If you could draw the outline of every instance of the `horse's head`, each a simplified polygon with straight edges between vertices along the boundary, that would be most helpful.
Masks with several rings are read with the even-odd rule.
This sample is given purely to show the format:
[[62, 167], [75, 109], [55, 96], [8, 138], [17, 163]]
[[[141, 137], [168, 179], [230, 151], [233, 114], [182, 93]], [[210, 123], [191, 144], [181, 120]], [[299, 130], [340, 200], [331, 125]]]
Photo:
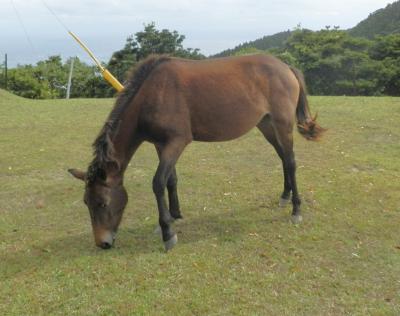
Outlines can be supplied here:
[[122, 183], [122, 178], [106, 176], [106, 172], [100, 169], [93, 171], [84, 172], [76, 169], [67, 170], [76, 178], [85, 182], [85, 186], [84, 201], [89, 210], [94, 236], [96, 245], [104, 249], [109, 249], [113, 245], [118, 227], [122, 218], [123, 212], [128, 200], [127, 193]]

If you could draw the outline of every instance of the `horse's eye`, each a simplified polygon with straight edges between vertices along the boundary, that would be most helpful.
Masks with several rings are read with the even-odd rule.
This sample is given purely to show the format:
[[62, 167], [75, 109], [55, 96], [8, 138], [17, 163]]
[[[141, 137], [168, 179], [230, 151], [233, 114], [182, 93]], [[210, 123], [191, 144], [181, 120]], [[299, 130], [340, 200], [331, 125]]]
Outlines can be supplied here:
[[97, 205], [101, 208], [106, 208], [107, 206], [108, 205], [104, 203], [100, 203]]

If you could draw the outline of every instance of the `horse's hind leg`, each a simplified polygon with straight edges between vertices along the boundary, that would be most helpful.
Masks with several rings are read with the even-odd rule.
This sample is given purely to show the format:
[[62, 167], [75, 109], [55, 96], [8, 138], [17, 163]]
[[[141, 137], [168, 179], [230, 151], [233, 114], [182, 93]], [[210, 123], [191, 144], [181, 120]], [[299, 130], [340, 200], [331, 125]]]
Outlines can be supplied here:
[[272, 125], [275, 131], [276, 138], [282, 150], [283, 160], [284, 169], [288, 176], [288, 180], [292, 193], [292, 203], [293, 207], [292, 214], [292, 222], [296, 224], [302, 221], [302, 218], [300, 208], [301, 201], [298, 194], [296, 178], [296, 166], [295, 157], [293, 149], [293, 122], [287, 119], [281, 118], [279, 119], [273, 119]]
[[170, 176], [168, 179], [167, 184], [168, 193], [169, 205], [169, 209], [171, 216], [175, 219], [179, 219], [183, 218], [180, 211], [180, 207], [177, 190], [177, 185], [178, 179], [176, 173], [176, 168], [174, 167]]
[[[167, 182], [168, 197], [169, 205], [169, 210], [170, 214], [174, 219], [178, 219], [182, 218], [181, 212], [180, 211], [180, 207], [177, 190], [177, 184], [178, 180], [175, 167], [173, 167], [171, 174], [168, 179]], [[159, 159], [161, 156], [162, 146], [160, 145], [155, 145]]]
[[271, 122], [271, 117], [268, 115], [266, 115], [257, 126], [266, 139], [275, 149], [280, 158], [281, 158], [284, 178], [284, 187], [283, 192], [280, 199], [279, 204], [282, 207], [286, 206], [290, 201], [290, 195], [291, 189], [290, 185], [289, 176], [286, 168], [285, 168], [283, 152], [281, 147], [276, 137], [274, 129]]

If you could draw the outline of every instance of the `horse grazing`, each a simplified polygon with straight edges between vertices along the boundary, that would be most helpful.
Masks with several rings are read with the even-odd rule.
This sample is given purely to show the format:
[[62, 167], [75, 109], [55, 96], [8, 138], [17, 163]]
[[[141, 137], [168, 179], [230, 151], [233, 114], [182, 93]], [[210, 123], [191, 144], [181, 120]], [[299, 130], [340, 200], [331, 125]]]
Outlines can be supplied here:
[[[177, 243], [177, 238], [171, 227], [173, 221], [181, 217], [177, 191], [177, 179], [175, 165], [186, 146], [193, 141], [217, 142], [235, 139], [257, 126], [268, 142], [272, 144], [282, 161], [284, 177], [284, 189], [279, 203], [283, 205], [290, 201], [290, 194], [293, 207], [292, 220], [295, 224], [301, 221], [300, 204], [295, 175], [295, 159], [293, 149], [293, 128], [296, 118], [298, 130], [306, 139], [315, 140], [320, 137], [324, 129], [320, 127], [310, 113], [302, 74], [274, 57], [265, 55], [253, 55], [249, 56], [221, 58], [196, 61], [160, 56], [153, 56], [143, 61], [129, 77], [122, 92], [118, 96], [116, 103], [93, 145], [94, 157], [86, 172], [70, 168], [69, 173], [85, 182], [84, 202], [89, 209], [96, 245], [104, 249], [110, 248], [113, 244], [128, 198], [123, 182], [124, 173], [134, 153], [145, 140], [153, 144], [160, 160], [153, 181], [153, 190], [157, 201], [162, 238], [167, 251]], [[168, 191], [168, 205], [165, 196], [166, 187]]]

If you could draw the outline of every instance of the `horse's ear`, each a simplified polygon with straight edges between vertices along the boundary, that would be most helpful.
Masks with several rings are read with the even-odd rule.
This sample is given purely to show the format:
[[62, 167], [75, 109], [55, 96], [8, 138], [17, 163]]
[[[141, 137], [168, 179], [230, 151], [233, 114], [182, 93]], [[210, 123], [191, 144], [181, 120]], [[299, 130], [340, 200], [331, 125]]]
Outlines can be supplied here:
[[86, 177], [86, 172], [76, 169], [68, 169], [68, 172], [74, 176], [74, 177], [83, 181], [85, 181]]

